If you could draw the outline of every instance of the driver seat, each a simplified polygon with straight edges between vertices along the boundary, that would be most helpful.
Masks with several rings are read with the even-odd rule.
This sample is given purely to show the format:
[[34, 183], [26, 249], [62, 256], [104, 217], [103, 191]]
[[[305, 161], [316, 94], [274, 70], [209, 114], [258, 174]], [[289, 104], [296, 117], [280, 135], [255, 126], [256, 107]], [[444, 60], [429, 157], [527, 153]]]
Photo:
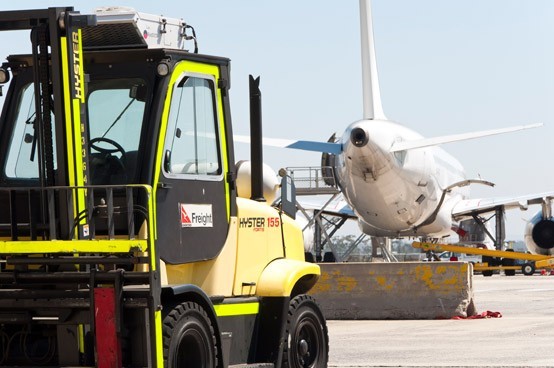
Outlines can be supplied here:
[[92, 153], [89, 157], [91, 184], [94, 185], [114, 185], [125, 184], [127, 180], [124, 163], [116, 156], [110, 154], [100, 153]]

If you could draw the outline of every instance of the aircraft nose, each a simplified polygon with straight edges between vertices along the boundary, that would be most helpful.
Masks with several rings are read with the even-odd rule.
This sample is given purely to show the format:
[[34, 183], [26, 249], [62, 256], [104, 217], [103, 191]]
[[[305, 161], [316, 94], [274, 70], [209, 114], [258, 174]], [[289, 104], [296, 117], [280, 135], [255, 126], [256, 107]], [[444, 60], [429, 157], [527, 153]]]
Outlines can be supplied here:
[[350, 139], [353, 145], [357, 147], [361, 147], [365, 146], [368, 142], [369, 138], [368, 134], [363, 128], [357, 127], [351, 131], [351, 135]]

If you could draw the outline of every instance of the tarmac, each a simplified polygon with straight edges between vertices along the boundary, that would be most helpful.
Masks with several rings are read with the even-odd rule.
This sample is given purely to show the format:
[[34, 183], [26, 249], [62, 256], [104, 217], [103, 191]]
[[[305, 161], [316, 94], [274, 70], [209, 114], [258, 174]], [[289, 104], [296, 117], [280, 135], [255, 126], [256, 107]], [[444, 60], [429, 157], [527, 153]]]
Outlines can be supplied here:
[[517, 275], [509, 277], [496, 274], [490, 278], [477, 274], [472, 277], [476, 312], [500, 312], [502, 318], [422, 320], [382, 320], [328, 321], [330, 344], [329, 367], [525, 367], [554, 367], [554, 276], [544, 276], [537, 274], [530, 276]]

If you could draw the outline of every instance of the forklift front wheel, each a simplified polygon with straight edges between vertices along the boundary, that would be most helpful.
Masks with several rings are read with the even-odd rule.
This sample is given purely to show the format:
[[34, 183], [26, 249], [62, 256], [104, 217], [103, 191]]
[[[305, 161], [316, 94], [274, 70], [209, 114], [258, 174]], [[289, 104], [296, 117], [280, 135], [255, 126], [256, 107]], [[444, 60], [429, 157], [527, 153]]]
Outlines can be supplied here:
[[171, 310], [163, 320], [163, 342], [165, 362], [165, 368], [190, 367], [216, 367], [217, 363], [217, 341], [215, 336], [214, 329], [206, 312], [201, 306], [193, 302], [185, 302], [178, 305]]
[[315, 300], [310, 295], [298, 295], [290, 301], [287, 322], [287, 326], [285, 347], [283, 353], [283, 366], [286, 368], [301, 368], [305, 367], [316, 368], [327, 367], [329, 346], [328, 339], [328, 333], [324, 317]]

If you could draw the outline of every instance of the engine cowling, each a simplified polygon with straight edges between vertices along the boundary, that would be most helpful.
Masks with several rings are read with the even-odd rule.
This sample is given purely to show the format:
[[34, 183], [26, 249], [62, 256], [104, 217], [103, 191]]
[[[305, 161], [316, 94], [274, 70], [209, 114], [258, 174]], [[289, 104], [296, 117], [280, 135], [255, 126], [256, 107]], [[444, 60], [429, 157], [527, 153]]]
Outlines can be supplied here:
[[[322, 155], [321, 162], [322, 176], [325, 184], [332, 187], [337, 187], [336, 180], [334, 166], [335, 168], [335, 156], [336, 155], [324, 152]], [[328, 142], [335, 143], [339, 140], [337, 137], [335, 132], [328, 140]]]
[[554, 218], [552, 217], [545, 219], [541, 210], [526, 224], [524, 239], [527, 249], [533, 253], [544, 255], [554, 255]]

